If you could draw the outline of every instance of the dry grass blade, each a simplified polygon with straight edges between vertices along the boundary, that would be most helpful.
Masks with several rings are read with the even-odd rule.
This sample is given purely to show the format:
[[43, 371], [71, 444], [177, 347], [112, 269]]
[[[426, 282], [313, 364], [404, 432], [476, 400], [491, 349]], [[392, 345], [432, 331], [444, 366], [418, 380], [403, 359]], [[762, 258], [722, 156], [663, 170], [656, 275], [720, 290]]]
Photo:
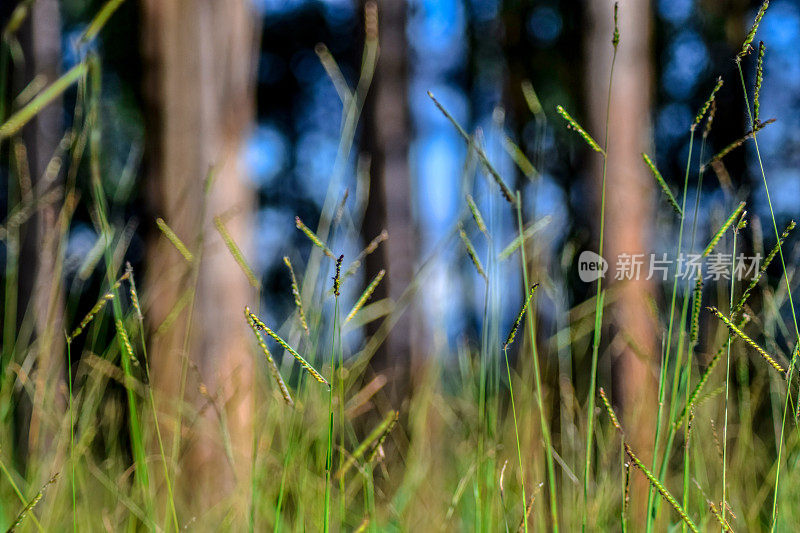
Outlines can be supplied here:
[[362, 250], [348, 267], [342, 277], [343, 280], [353, 275], [361, 265], [361, 262], [369, 255], [375, 251], [382, 242], [388, 239], [388, 232], [384, 229]]
[[645, 163], [648, 167], [665, 195], [668, 202], [673, 209], [678, 215], [682, 216], [683, 213], [671, 190], [658, 169], [650, 158], [646, 153], [641, 153], [642, 157]]
[[536, 491], [532, 494], [527, 503], [524, 510], [524, 515], [521, 519], [517, 529], [517, 533], [521, 533], [525, 531], [525, 526], [526, 522], [529, 522], [530, 517], [538, 490], [542, 487], [543, 483], [540, 483], [538, 486]]
[[295, 350], [283, 339], [263, 323], [256, 315], [249, 311], [247, 307], [245, 311], [253, 322], [260, 330], [264, 331], [293, 356], [300, 364], [314, 379], [320, 383], [330, 387], [329, 382], [311, 365]]
[[483, 148], [469, 136], [466, 132], [434, 96], [429, 90], [428, 95], [436, 106], [451, 123], [466, 142], [474, 147], [480, 161], [499, 186], [504, 197], [512, 206], [517, 204], [511, 191], [502, 178], [499, 173], [489, 161]]
[[299, 229], [309, 238], [313, 244], [322, 250], [325, 255], [332, 259], [336, 259], [333, 253], [312, 230], [305, 225], [300, 218], [296, 216], [295, 218], [296, 226]]
[[365, 304], [373, 293], [375, 289], [381, 281], [385, 274], [385, 270], [383, 268], [375, 277], [366, 288], [347, 316], [344, 322], [345, 324], [351, 320]]
[[624, 443], [625, 451], [638, 469], [643, 472], [653, 488], [671, 505], [693, 533], [699, 533], [698, 529], [681, 505], [677, 501], [661, 483], [646, 467], [642, 462], [634, 453], [628, 443]]
[[552, 215], [546, 215], [526, 227], [521, 235], [517, 234], [513, 240], [498, 254], [498, 260], [503, 261], [509, 257], [519, 248], [521, 244], [529, 239], [533, 235], [549, 224], [552, 219]]
[[370, 521], [369, 517], [367, 516], [368, 517], [364, 517], [359, 525], [354, 531], [354, 533], [362, 533], [366, 531], [369, 525]]
[[352, 93], [337, 63], [327, 47], [324, 43], [318, 43], [314, 49], [326, 73], [331, 80], [339, 96], [341, 102], [342, 102], [346, 108], [349, 104]]
[[242, 270], [251, 285], [259, 291], [261, 288], [261, 284], [245, 259], [241, 251], [227, 230], [221, 217], [215, 215], [214, 223], [217, 230], [220, 234], [226, 246], [233, 257]]
[[532, 114], [539, 119], [544, 119], [544, 111], [540, 101], [530, 81], [525, 79], [521, 84], [522, 93], [528, 107]]
[[177, 235], [167, 224], [161, 217], [156, 219], [156, 223], [158, 227], [164, 235], [173, 245], [178, 251], [185, 258], [187, 262], [192, 262], [194, 258], [192, 253], [188, 249], [182, 241]]
[[770, 355], [738, 327], [730, 321], [730, 319], [723, 314], [715, 307], [708, 307], [707, 309], [716, 315], [732, 333], [741, 339], [752, 348], [756, 351], [776, 370], [781, 373], [785, 372], [782, 366], [776, 362], [774, 358]]
[[256, 324], [251, 317], [252, 313], [250, 312], [249, 307], [245, 307], [245, 317], [255, 336], [259, 345], [263, 352], [267, 361], [270, 372], [279, 388], [281, 394], [284, 400], [290, 407], [294, 406], [289, 390], [281, 376], [278, 368], [262, 337]]
[[85, 31], [79, 40], [79, 43], [85, 43], [95, 38], [105, 25], [114, 12], [120, 7], [124, 0], [108, 0], [100, 10], [94, 17]]
[[56, 481], [59, 475], [58, 472], [52, 476], [50, 480], [43, 485], [33, 499], [21, 510], [16, 519], [7, 530], [7, 533], [15, 531], [22, 523], [28, 514], [30, 514], [42, 498], [44, 493], [45, 489]]
[[356, 448], [348, 457], [346, 461], [338, 471], [334, 477], [338, 479], [345, 475], [354, 464], [359, 459], [364, 455], [371, 445], [377, 446], [382, 437], [390, 432], [396, 423], [399, 415], [397, 411], [390, 411], [384, 418], [368, 435]]
[[510, 137], [505, 137], [503, 145], [505, 150], [509, 155], [517, 166], [529, 180], [533, 181], [539, 174], [537, 170], [519, 146]]
[[68, 88], [84, 76], [88, 70], [87, 63], [81, 62], [68, 71], [40, 93], [21, 109], [15, 113], [4, 123], [0, 127], [0, 140], [11, 136], [15, 134], [45, 107], [53, 101], [59, 96]]
[[283, 260], [289, 271], [291, 279], [291, 288], [295, 304], [301, 324], [307, 336], [310, 334], [303, 307], [299, 288], [293, 268], [292, 264], [288, 256], [284, 256]]

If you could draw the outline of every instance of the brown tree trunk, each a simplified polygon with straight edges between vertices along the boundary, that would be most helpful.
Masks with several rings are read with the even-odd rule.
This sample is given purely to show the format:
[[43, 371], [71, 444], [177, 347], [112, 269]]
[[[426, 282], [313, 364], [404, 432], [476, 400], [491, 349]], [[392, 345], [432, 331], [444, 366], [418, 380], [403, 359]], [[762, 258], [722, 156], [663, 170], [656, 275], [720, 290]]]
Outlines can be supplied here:
[[[256, 294], [226, 248], [211, 220], [221, 214], [233, 238], [246, 252], [254, 197], [246, 184], [239, 156], [243, 139], [254, 115], [252, 91], [256, 20], [246, 0], [219, 2], [211, 0], [146, 0], [142, 3], [145, 88], [149, 116], [150, 152], [147, 188], [153, 233], [147, 257], [145, 313], [151, 327], [151, 370], [153, 382], [161, 397], [162, 421], [168, 448], [175, 431], [180, 431], [181, 445], [172, 460], [179, 464], [176, 485], [183, 488], [182, 497], [192, 500], [190, 509], [201, 513], [234, 490], [237, 476], [248, 471], [252, 429], [252, 363], [243, 308], [255, 304]], [[154, 229], [153, 218], [161, 215], [195, 255], [191, 265]], [[194, 300], [183, 307], [171, 327], [158, 329], [187, 293], [194, 292]], [[212, 188], [204, 194], [204, 179], [213, 167]], [[184, 378], [186, 406], [180, 414], [180, 395]], [[225, 449], [223, 432], [230, 433], [231, 454]], [[179, 415], [182, 423], [176, 428], [174, 421]]]
[[[364, 221], [364, 236], [367, 243], [384, 228], [388, 230], [389, 238], [378, 253], [368, 256], [366, 262], [367, 279], [371, 279], [383, 267], [387, 272], [385, 280], [377, 289], [382, 293], [374, 295], [375, 299], [388, 296], [396, 303], [412, 280], [416, 255], [416, 240], [411, 213], [411, 192], [408, 148], [410, 135], [407, 90], [407, 46], [405, 33], [406, 3], [392, 0], [378, 1], [380, 55], [364, 110], [364, 130], [362, 148], [371, 156], [371, 195]], [[412, 307], [404, 310], [385, 343], [373, 358], [373, 368], [377, 371], [385, 371], [389, 374], [393, 399], [399, 399], [405, 394], [411, 378], [411, 368], [414, 363], [414, 313]]]
[[[32, 345], [37, 354], [37, 365], [34, 377], [34, 393], [28, 439], [28, 448], [32, 458], [51, 451], [53, 439], [63, 421], [62, 415], [66, 406], [63, 325], [63, 297], [61, 279], [60, 245], [63, 237], [59, 218], [63, 194], [59, 194], [51, 201], [42, 203], [20, 229], [21, 241], [19, 263], [20, 318], [27, 316], [34, 320], [34, 341]], [[49, 85], [59, 77], [61, 68], [61, 20], [58, 0], [40, 0], [33, 3], [19, 36], [25, 59], [25, 67], [18, 91], [38, 76], [43, 86]], [[31, 189], [22, 194], [35, 197], [55, 187], [62, 187], [60, 172], [48, 176], [45, 170], [58, 148], [63, 134], [62, 100], [57, 98], [38, 113], [23, 130], [22, 140], [27, 158]]]
[[[642, 162], [640, 153], [646, 150], [650, 142], [651, 53], [650, 48], [650, 1], [634, 0], [621, 5], [619, 16], [620, 42], [615, 66], [610, 107], [608, 162], [606, 187], [605, 238], [604, 256], [609, 263], [609, 274], [605, 277], [613, 283], [613, 271], [619, 254], [649, 254], [647, 244], [652, 222], [651, 204], [652, 183]], [[617, 336], [612, 362], [615, 398], [621, 407], [631, 445], [649, 463], [652, 447], [652, 425], [647, 421], [654, 418], [656, 384], [653, 369], [657, 363], [654, 355], [658, 336], [647, 300], [653, 288], [643, 277], [638, 280], [618, 282], [619, 298], [605, 312], [609, 343]], [[614, 29], [614, 0], [599, 0], [588, 3], [589, 32], [586, 46], [587, 91], [591, 130], [598, 140], [602, 140], [606, 119], [608, 82], [613, 50], [611, 42]], [[598, 159], [592, 170], [598, 207], [600, 205], [602, 162]], [[646, 484], [641, 484], [642, 491], [631, 491], [646, 498]], [[632, 504], [631, 509], [645, 509], [643, 500], [640, 505]]]

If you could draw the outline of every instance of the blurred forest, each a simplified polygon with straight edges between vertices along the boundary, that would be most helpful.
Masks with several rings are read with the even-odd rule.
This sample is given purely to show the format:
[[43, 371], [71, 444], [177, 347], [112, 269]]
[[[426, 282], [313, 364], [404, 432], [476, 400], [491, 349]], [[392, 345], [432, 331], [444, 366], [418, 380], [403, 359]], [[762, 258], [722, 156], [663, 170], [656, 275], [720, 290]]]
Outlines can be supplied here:
[[[540, 282], [527, 332], [506, 354], [529, 403], [516, 410], [550, 412], [551, 436], [531, 414], [522, 439], [530, 444], [529, 493], [547, 479], [543, 448], [556, 450], [559, 483], [582, 484], [583, 407], [594, 388], [591, 366], [596, 285], [579, 279], [577, 256], [599, 246], [603, 205], [604, 254], [611, 264], [622, 254], [673, 252], [680, 228], [640, 155], [650, 153], [671, 189], [689, 196], [700, 244], [708, 241], [737, 201], [745, 201], [753, 232], [737, 236], [736, 252], [755, 253], [773, 245], [771, 207], [781, 230], [797, 212], [800, 177], [800, 0], [774, 0], [755, 38], [767, 42], [760, 117], [778, 119], [758, 134], [773, 201], [767, 203], [754, 150], [740, 148], [726, 156], [724, 170], [706, 171], [699, 164], [751, 130], [734, 59], [761, 3], [752, 0], [622, 0], [617, 21], [613, 0], [185, 0], [7, 0], [0, 4], [0, 125], [66, 73], [86, 69], [13, 134], [0, 136], [0, 279], [2, 286], [2, 436], [0, 454], [29, 499], [65, 462], [76, 442], [72, 387], [82, 391], [84, 410], [94, 389], [86, 367], [111, 376], [92, 406], [109, 411], [85, 446], [110, 485], [139, 487], [166, 502], [163, 490], [148, 486], [161, 480], [160, 455], [170, 499], [186, 503], [178, 512], [137, 506], [138, 528], [179, 529], [195, 520], [200, 528], [279, 525], [285, 477], [278, 496], [265, 489], [265, 502], [278, 501], [276, 516], [251, 503], [221, 511], [223, 498], [249, 503], [257, 486], [287, 475], [281, 448], [304, 423], [270, 414], [269, 375], [255, 347], [245, 305], [293, 346], [302, 345], [333, 373], [336, 358], [367, 363], [357, 378], [337, 376], [364, 405], [350, 406], [339, 449], [351, 448], [395, 410], [401, 427], [381, 447], [379, 498], [389, 501], [407, 485], [394, 483], [416, 449], [414, 431], [431, 433], [431, 458], [467, 452], [447, 443], [448, 413], [415, 426], [419, 409], [437, 379], [436, 395], [458, 397], [466, 366], [494, 365], [480, 379], [507, 381], [501, 352], [489, 363], [465, 362], [465, 355], [500, 347], [534, 281]], [[608, 276], [597, 374], [626, 428], [626, 439], [650, 465], [654, 436], [671, 283], [642, 279], [625, 283]], [[68, 335], [106, 292], [115, 307], [129, 298], [116, 280], [131, 271], [141, 292], [140, 322], [109, 304], [106, 322], [73, 339]], [[687, 129], [720, 76], [726, 80], [716, 96], [713, 128], [692, 151]], [[448, 520], [474, 486], [442, 476], [429, 491], [444, 490]], [[560, 104], [601, 143], [610, 138], [606, 157], [597, 157], [557, 114]], [[519, 191], [520, 219], [506, 204], [473, 146], [478, 146], [513, 191]], [[377, 275], [382, 277], [354, 326], [337, 323]], [[525, 220], [524, 256], [503, 263], [491, 260], [514, 239]], [[533, 508], [539, 529], [556, 529], [544, 486]], [[486, 514], [442, 526], [442, 530], [479, 529], [496, 515]], [[485, 241], [471, 218], [466, 196], [485, 217], [492, 237]], [[115, 345], [121, 322], [139, 332], [132, 349]], [[319, 510], [290, 493], [284, 506], [297, 516]], [[328, 301], [338, 255], [343, 253], [341, 297]], [[322, 302], [303, 319], [303, 329], [294, 324], [297, 303]], [[333, 251], [332, 260], [301, 231], [296, 217]], [[19, 501], [0, 505], [0, 525], [13, 522]], [[633, 498], [644, 509], [649, 481], [639, 476]], [[428, 95], [429, 91], [471, 137], [468, 143]], [[493, 452], [515, 465], [513, 437]], [[291, 387], [309, 386], [296, 368], [284, 376]], [[128, 383], [135, 374], [151, 393], [153, 422], [146, 394]], [[292, 359], [289, 351], [271, 354], [283, 371]], [[744, 526], [765, 516], [739, 507]], [[270, 422], [293, 429], [264, 436]], [[775, 344], [792, 344], [792, 333], [781, 330]], [[419, 517], [396, 529], [427, 528]], [[348, 515], [339, 525], [354, 530], [360, 521]], [[324, 442], [313, 441], [309, 452], [324, 456]], [[464, 441], [478, 445], [478, 432], [465, 431]], [[458, 235], [480, 244], [470, 254]], [[478, 411], [453, 406], [454, 418]], [[754, 84], [751, 53], [745, 84]], [[646, 511], [632, 513], [643, 530]], [[611, 43], [615, 28], [621, 36], [619, 51]], [[127, 472], [123, 464], [153, 463]], [[772, 286], [783, 279], [773, 265]], [[725, 286], [713, 298], [726, 302]], [[50, 528], [68, 527], [53, 517]], [[67, 508], [70, 491], [59, 491]]]

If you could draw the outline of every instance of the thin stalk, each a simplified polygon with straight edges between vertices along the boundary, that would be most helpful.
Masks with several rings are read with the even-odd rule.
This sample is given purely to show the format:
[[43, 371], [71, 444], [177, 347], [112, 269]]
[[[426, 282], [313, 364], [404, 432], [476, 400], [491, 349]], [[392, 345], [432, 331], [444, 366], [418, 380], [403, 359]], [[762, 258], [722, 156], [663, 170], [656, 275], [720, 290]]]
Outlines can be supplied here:
[[[726, 483], [727, 479], [727, 440], [728, 418], [730, 370], [730, 352], [732, 332], [729, 329], [728, 334], [726, 350], [726, 363], [724, 415], [723, 438], [723, 453], [722, 486], [721, 515], [723, 523], [725, 519], [726, 507], [727, 487]], [[736, 249], [736, 243], [738, 231], [734, 231], [732, 254], [732, 259], [730, 297], [729, 308], [733, 310], [734, 286], [734, 280]], [[689, 424], [686, 423], [687, 429]]]
[[68, 380], [68, 406], [70, 418], [70, 447], [71, 483], [72, 520], [73, 526], [73, 532], [77, 531], [76, 489], [75, 484], [74, 429], [73, 395], [72, 380], [71, 347], [71, 342], [67, 341], [67, 360], [68, 364], [67, 368]]
[[[546, 458], [549, 496], [552, 524], [552, 530], [557, 533], [558, 529], [558, 514], [556, 486], [552, 444], [545, 409], [542, 391], [541, 376], [533, 312], [532, 308], [527, 311], [527, 324], [533, 357], [534, 369], [535, 389], [539, 411], [540, 426], [546, 450]], [[520, 255], [522, 264], [523, 280], [525, 287], [529, 287], [529, 279], [527, 271], [527, 261], [524, 241], [520, 247]], [[517, 190], [516, 205], [518, 228], [521, 236], [524, 230], [522, 222], [521, 201], [520, 194]], [[527, 506], [525, 502], [523, 509]], [[525, 519], [527, 524], [527, 513]]]
[[[778, 244], [778, 248], [791, 311], [798, 343], [800, 343], [800, 333], [788, 276], [787, 272], [779, 233], [775, 217], [758, 143], [756, 132], [753, 130], [753, 139], [766, 196], [770, 210], [771, 220]], [[783, 437], [788, 401], [784, 408], [776, 469], [776, 477], [773, 501], [771, 531], [775, 530], [777, 515], [777, 502], [779, 487]], [[752, 126], [756, 126], [750, 106], [740, 60], [736, 60], [737, 65], [743, 90], [743, 94], [749, 118]], [[787, 401], [790, 394], [793, 375], [792, 371], [796, 351], [791, 358], [787, 389]]]
[[155, 404], [153, 389], [150, 376], [149, 361], [144, 334], [143, 316], [138, 306], [138, 296], [136, 296], [136, 287], [130, 265], [128, 265], [128, 270], [131, 274], [128, 280], [131, 288], [131, 295], [136, 307], [136, 312], [140, 334], [140, 338], [144, 363], [144, 367], [148, 385], [147, 387], [150, 407], [158, 443], [160, 456], [164, 473], [169, 503], [170, 511], [176, 533], [180, 531], [174, 499], [173, 487], [169, 474], [169, 468], [167, 462]]
[[528, 522], [526, 510], [527, 503], [525, 483], [524, 468], [522, 458], [518, 424], [516, 412], [512, 381], [507, 354], [507, 346], [503, 346], [503, 350], [507, 371], [507, 375], [509, 384], [510, 400], [512, 408], [512, 413], [514, 425], [516, 446], [517, 450], [519, 471], [520, 475], [521, 484], [523, 519], [524, 531], [528, 532]]
[[[662, 364], [662, 382], [659, 387], [659, 400], [656, 426], [655, 431], [652, 470], [656, 470], [658, 463], [658, 453], [660, 440], [661, 428], [666, 388], [665, 383], [670, 353], [672, 346], [672, 336], [674, 324], [675, 306], [677, 296], [678, 278], [675, 275], [670, 303], [670, 315], [667, 332], [666, 347]], [[690, 127], [690, 134], [689, 151], [686, 165], [682, 201], [682, 214], [680, 218], [677, 254], [679, 257], [682, 249], [688, 182], [694, 138], [694, 127]], [[648, 533], [652, 531], [655, 512], [654, 488], [650, 487], [648, 495], [646, 529]], [[671, 437], [666, 446], [667, 454], [671, 444]], [[662, 463], [662, 471], [666, 466], [666, 459]], [[663, 479], [663, 474], [659, 473], [659, 479]], [[670, 436], [674, 435], [674, 431], [670, 430]], [[673, 400], [675, 395], [673, 390]]]
[[[683, 479], [683, 508], [688, 510], [689, 480], [690, 476], [689, 431], [689, 423], [684, 427], [684, 456]], [[703, 171], [702, 166], [698, 171], [698, 179], [692, 225], [691, 236], [690, 253], [693, 253], [694, 249], [703, 179]], [[693, 356], [697, 343], [697, 331], [690, 338], [685, 377], [685, 405], [688, 405], [690, 391]], [[699, 160], [703, 160], [707, 135], [704, 132], [701, 142]], [[691, 319], [693, 326], [697, 318], [694, 314], [700, 310], [698, 302], [693, 301], [693, 309]], [[675, 431], [672, 415], [669, 420], [670, 426], [669, 432]], [[694, 298], [702, 298], [702, 290], [692, 293]], [[685, 522], [682, 527], [682, 532], [687, 531]], [[671, 412], [677, 408], [677, 400], [675, 406], [671, 406]], [[734, 268], [731, 269], [731, 278], [733, 279]], [[689, 292], [688, 287], [684, 298], [687, 298]]]
[[[602, 294], [602, 277], [598, 277], [597, 283], [595, 317], [595, 326], [592, 347], [591, 373], [588, 396], [587, 415], [587, 428], [583, 485], [582, 526], [582, 531], [586, 531], [587, 525], [589, 478], [591, 464], [594, 424], [597, 371], [599, 348], [601, 338], [602, 320], [604, 308]], [[606, 191], [607, 163], [608, 159], [610, 111], [613, 75], [617, 54], [617, 46], [615, 45], [610, 69], [607, 98], [607, 105], [605, 123], [605, 135], [603, 153], [603, 163], [601, 187], [601, 219], [598, 253], [602, 258], [603, 252], [605, 220]]]
[[[328, 391], [328, 428], [326, 458], [325, 486], [323, 524], [323, 532], [328, 533], [330, 529], [331, 484], [332, 459], [333, 451], [334, 411], [333, 410], [333, 387], [329, 384]], [[335, 379], [336, 367], [336, 343], [337, 325], [339, 317], [339, 309], [338, 294], [335, 297], [334, 322], [334, 327], [332, 343], [331, 358], [332, 369], [331, 380]]]

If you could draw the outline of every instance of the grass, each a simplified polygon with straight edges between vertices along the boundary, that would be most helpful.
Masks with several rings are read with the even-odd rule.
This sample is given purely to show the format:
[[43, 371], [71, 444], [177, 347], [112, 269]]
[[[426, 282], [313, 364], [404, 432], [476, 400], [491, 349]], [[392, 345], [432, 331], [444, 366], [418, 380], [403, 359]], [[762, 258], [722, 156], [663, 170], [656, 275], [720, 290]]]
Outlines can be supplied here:
[[[665, 202], [658, 208], [675, 219], [678, 252], [731, 253], [732, 268], [745, 241], [772, 250], [746, 285], [691, 279], [662, 286], [652, 304], [664, 337], [661, 359], [647, 353], [651, 372], [659, 377], [657, 412], [619, 419], [605, 391], [613, 389], [607, 354], [629, 342], [609, 313], [618, 297], [617, 286], [599, 281], [588, 300], [570, 303], [563, 275], [573, 260], [575, 243], [567, 243], [559, 256], [547, 255], [538, 233], [549, 221], [526, 210], [529, 188], [501, 174], [493, 157], [504, 152], [534, 186], [541, 175], [536, 165], [542, 154], [528, 154], [503, 134], [497, 147], [457, 123], [444, 102], [430, 97], [467, 145], [459, 216], [421, 264], [399, 299], [378, 298], [376, 288], [392, 280], [390, 270], [366, 279], [361, 264], [390, 237], [382, 230], [360, 253], [346, 259], [338, 252], [359, 229], [361, 215], [348, 205], [342, 185], [377, 58], [377, 13], [369, 4], [361, 77], [351, 89], [326, 47], [316, 49], [342, 103], [342, 135], [329, 191], [317, 224], [296, 218], [296, 230], [308, 240], [308, 248], [285, 251], [288, 316], [260, 308], [261, 284], [243, 245], [227, 230], [225, 214], [202, 211], [202, 218], [222, 236], [225, 248], [208, 249], [202, 230], [182, 241], [168, 225], [168, 212], [150, 221], [187, 269], [186, 289], [162, 324], [151, 324], [152, 293], [138, 291], [128, 256], [127, 220], [103, 167], [101, 59], [92, 54], [49, 86], [39, 87], [20, 108], [0, 109], [0, 157], [9, 167], [8, 209], [0, 231], [4, 248], [2, 357], [0, 371], [0, 527], [25, 531], [249, 530], [253, 531], [560, 530], [785, 530], [798, 521], [798, 387], [794, 376], [800, 338], [793, 302], [792, 223], [779, 234], [759, 145], [761, 88], [766, 46], [758, 46], [752, 107], [743, 65], [766, 7], [764, 3], [736, 61], [750, 132], [707, 160], [716, 170], [730, 150], [752, 145], [770, 210], [768, 237], [734, 189], [705, 228], [699, 216], [706, 152], [724, 133], [711, 130], [714, 113], [731, 112], [716, 101], [721, 77], [689, 127], [689, 149], [682, 189], [675, 193], [653, 158], [643, 154], [643, 171], [651, 173]], [[176, 397], [164, 404], [151, 380], [152, 331], [170, 331], [180, 313], [194, 314], [200, 266], [212, 252], [231, 255], [258, 298], [240, 305], [253, 336], [248, 352], [254, 362], [252, 429], [247, 468], [237, 468], [225, 398], [199, 382], [201, 405], [192, 401], [198, 362], [189, 347], [193, 329], [224, 326], [192, 323], [177, 333], [183, 341]], [[44, 321], [63, 316], [63, 327], [41, 334], [33, 308], [21, 308], [19, 250], [25, 236], [19, 227], [49, 198], [45, 191], [29, 191], [20, 131], [46, 104], [71, 90], [76, 94], [73, 127], [53, 159], [63, 160], [67, 177], [53, 238], [58, 242], [58, 273], [63, 267], [65, 238], [77, 208], [92, 213], [98, 242], [73, 281], [52, 280], [66, 302]], [[369, 368], [369, 361], [402, 315], [415, 302], [439, 256], [455, 253], [476, 272], [475, 299], [484, 302], [479, 334], [450, 348], [433, 339], [429, 357], [415, 372], [413, 389], [399, 400], [389, 392], [392, 377]], [[198, 437], [215, 442], [223, 452], [219, 460], [237, 472], [236, 480], [211, 505], [198, 511], [185, 475], [187, 447]], [[563, 106], [548, 114], [529, 82], [519, 88], [542, 131], [568, 126], [588, 155], [604, 157], [601, 205], [605, 205], [605, 174], [613, 116], [607, 116], [602, 146]], [[703, 128], [691, 231], [685, 223], [697, 128]], [[121, 2], [110, 0], [87, 29], [83, 40], [93, 40]], [[652, 461], [622, 430], [650, 431], [653, 437]], [[53, 445], [29, 449], [20, 437], [34, 425]], [[63, 381], [43, 372], [46, 353], [64, 358]], [[198, 436], [195, 427], [206, 411], [217, 425]], [[521, 308], [510, 328], [502, 309], [508, 303]], [[639, 480], [649, 487], [646, 502], [630, 492]], [[598, 252], [603, 253], [604, 210], [600, 210]], [[626, 42], [615, 28], [610, 54]], [[598, 417], [596, 391], [608, 417]], [[205, 179], [206, 195], [214, 176], [213, 168]], [[0, 59], [7, 64], [9, 47], [2, 47]], [[608, 108], [613, 87], [609, 76]]]

